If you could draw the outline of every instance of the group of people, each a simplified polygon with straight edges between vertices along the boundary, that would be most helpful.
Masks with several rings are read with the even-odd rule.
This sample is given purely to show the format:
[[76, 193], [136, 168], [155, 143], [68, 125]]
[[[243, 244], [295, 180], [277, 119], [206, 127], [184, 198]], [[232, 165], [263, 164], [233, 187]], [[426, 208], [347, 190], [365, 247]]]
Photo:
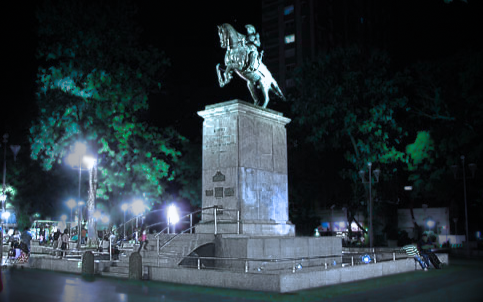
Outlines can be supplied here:
[[435, 246], [428, 237], [427, 233], [423, 233], [420, 240], [416, 243], [411, 244], [403, 246], [400, 251], [407, 254], [409, 256], [413, 257], [420, 265], [423, 270], [426, 271], [430, 268], [430, 263], [437, 269], [441, 269], [443, 264], [439, 259], [432, 251], [435, 247]]
[[[53, 250], [53, 255], [62, 257], [65, 256], [65, 252], [68, 248], [69, 240], [70, 239], [69, 234], [69, 230], [65, 229], [63, 233], [58, 229], [52, 234], [52, 238], [53, 246], [52, 244]], [[57, 252], [60, 248], [61, 252]]]
[[10, 237], [9, 236], [8, 243], [10, 244], [10, 248], [8, 252], [8, 258], [14, 261], [19, 264], [28, 262], [29, 257], [30, 253], [30, 242], [32, 238], [28, 231], [28, 229], [24, 229], [21, 233], [16, 229]]

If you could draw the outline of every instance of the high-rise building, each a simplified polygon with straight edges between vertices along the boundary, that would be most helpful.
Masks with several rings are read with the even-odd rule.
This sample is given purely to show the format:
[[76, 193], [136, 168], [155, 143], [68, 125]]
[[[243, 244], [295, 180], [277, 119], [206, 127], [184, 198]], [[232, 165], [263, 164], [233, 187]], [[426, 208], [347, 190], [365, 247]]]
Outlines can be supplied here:
[[374, 0], [355, 1], [344, 0], [262, 0], [262, 18], [261, 41], [264, 52], [264, 62], [268, 67], [283, 90], [289, 89], [295, 85], [291, 75], [292, 71], [306, 60], [312, 60], [319, 54], [338, 46], [346, 46], [356, 43], [364, 45], [369, 44], [379, 47], [386, 47], [385, 42], [389, 33], [388, 21], [391, 15], [390, 5], [380, 1]]
[[261, 39], [264, 51], [264, 62], [277, 80], [282, 89], [291, 88], [294, 84], [290, 76], [295, 67], [303, 62], [304, 58], [313, 58], [317, 50], [316, 40], [314, 34], [315, 23], [314, 8], [316, 1], [310, 0], [305, 1], [297, 0], [288, 1], [282, 0], [264, 0], [262, 3], [262, 32]]

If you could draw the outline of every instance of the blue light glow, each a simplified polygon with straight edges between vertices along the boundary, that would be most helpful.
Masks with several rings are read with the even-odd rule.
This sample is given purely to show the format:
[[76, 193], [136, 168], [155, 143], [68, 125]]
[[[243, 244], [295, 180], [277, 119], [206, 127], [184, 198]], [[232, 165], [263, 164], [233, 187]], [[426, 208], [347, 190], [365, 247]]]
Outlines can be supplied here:
[[293, 13], [294, 11], [294, 5], [288, 5], [290, 6], [286, 6], [284, 9], [284, 15], [289, 15]]
[[372, 260], [370, 256], [366, 254], [367, 255], [362, 256], [362, 262], [367, 264], [371, 262]]

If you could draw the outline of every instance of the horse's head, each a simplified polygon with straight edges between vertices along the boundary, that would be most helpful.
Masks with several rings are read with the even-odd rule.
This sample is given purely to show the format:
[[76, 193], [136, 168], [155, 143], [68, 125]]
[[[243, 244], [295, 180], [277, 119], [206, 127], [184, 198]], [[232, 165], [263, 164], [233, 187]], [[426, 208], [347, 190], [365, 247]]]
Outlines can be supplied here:
[[218, 26], [218, 36], [219, 34], [221, 48], [234, 47], [236, 47], [241, 40], [243, 40], [244, 36], [244, 35], [239, 34], [230, 24], [226, 23], [223, 24]]
[[221, 48], [227, 48], [227, 45], [229, 45], [229, 43], [226, 31], [224, 26], [226, 25], [224, 23], [223, 25], [219, 26], [221, 25], [216, 26], [218, 27], [218, 33], [220, 41]]

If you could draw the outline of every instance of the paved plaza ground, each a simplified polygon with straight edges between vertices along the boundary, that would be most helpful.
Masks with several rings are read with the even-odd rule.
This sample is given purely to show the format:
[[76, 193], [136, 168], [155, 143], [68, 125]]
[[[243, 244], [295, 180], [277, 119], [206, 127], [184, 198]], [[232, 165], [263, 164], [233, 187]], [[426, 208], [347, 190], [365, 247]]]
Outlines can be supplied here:
[[3, 291], [0, 295], [0, 301], [18, 302], [27, 301], [71, 302], [104, 301], [112, 302], [159, 301], [316, 301], [436, 301], [483, 301], [483, 259], [471, 259], [450, 257], [450, 265], [441, 270], [418, 271], [355, 282], [284, 294], [250, 291], [246, 291], [184, 285], [147, 281], [133, 281], [101, 277], [96, 277], [91, 280], [85, 280], [79, 275], [29, 269], [10, 268], [2, 270]]

